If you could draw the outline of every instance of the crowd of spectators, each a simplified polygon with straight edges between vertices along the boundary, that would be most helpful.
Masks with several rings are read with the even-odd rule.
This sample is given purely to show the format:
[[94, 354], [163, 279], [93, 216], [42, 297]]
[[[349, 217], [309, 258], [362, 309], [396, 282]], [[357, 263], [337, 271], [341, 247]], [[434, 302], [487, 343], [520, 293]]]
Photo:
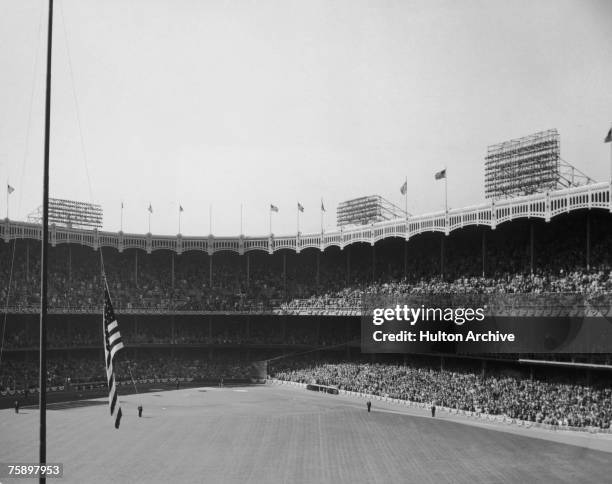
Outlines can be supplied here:
[[612, 270], [599, 270], [595, 271], [579, 270], [568, 272], [560, 270], [558, 274], [538, 270], [532, 274], [506, 274], [495, 277], [474, 276], [470, 277], [462, 277], [452, 280], [437, 276], [415, 280], [404, 279], [397, 281], [377, 282], [349, 288], [344, 288], [339, 291], [314, 295], [304, 299], [295, 299], [281, 304], [280, 309], [288, 312], [309, 309], [318, 310], [357, 309], [362, 307], [366, 298], [376, 296], [396, 298], [409, 297], [424, 301], [432, 306], [432, 296], [452, 296], [465, 302], [470, 301], [482, 306], [489, 305], [508, 306], [512, 307], [522, 304], [534, 307], [553, 307], [552, 302], [557, 306], [573, 306], [586, 300], [598, 305], [605, 303], [604, 297], [612, 292]]
[[[315, 324], [292, 325], [288, 331], [283, 331], [281, 326], [276, 322], [261, 321], [248, 327], [244, 322], [219, 324], [211, 328], [205, 321], [200, 324], [186, 324], [176, 323], [174, 333], [169, 324], [145, 324], [136, 329], [127, 320], [119, 324], [124, 343], [128, 346], [151, 345], [213, 345], [217, 346], [264, 345], [304, 345], [321, 347], [337, 345], [346, 342], [348, 338], [357, 339], [355, 334], [347, 336], [344, 325], [323, 325], [319, 330]], [[101, 325], [92, 323], [79, 325], [49, 324], [47, 328], [47, 341], [49, 349], [99, 348], [102, 342]], [[3, 347], [7, 350], [38, 348], [39, 342], [38, 328], [33, 325], [26, 330], [22, 325], [11, 323], [5, 327]]]
[[[249, 377], [250, 365], [243, 362], [219, 359], [212, 360], [204, 359], [176, 358], [161, 356], [157, 358], [144, 358], [130, 359], [119, 357], [115, 367], [117, 381], [133, 381], [131, 380], [191, 378], [202, 381], [216, 381], [220, 379], [244, 379]], [[90, 358], [49, 359], [47, 363], [47, 386], [60, 386], [70, 384], [106, 382], [106, 377], [103, 359]], [[0, 390], [29, 387], [36, 387], [38, 379], [38, 361], [29, 361], [3, 360], [0, 366]]]
[[[343, 249], [333, 248], [319, 254], [312, 250], [295, 253], [283, 250], [272, 255], [259, 252], [242, 255], [224, 252], [209, 256], [200, 252], [189, 252], [177, 255], [169, 251], [157, 251], [150, 254], [132, 248], [121, 253], [110, 249], [103, 249], [103, 262], [113, 303], [117, 310], [234, 311], [257, 312], [283, 309], [345, 307], [357, 306], [363, 294], [374, 293], [398, 295], [456, 294], [571, 293], [594, 295], [612, 292], [612, 235], [608, 220], [602, 215], [594, 220], [587, 262], [582, 218], [548, 224], [537, 229], [537, 237], [530, 254], [529, 225], [513, 222], [514, 229], [501, 227], [488, 232], [482, 246], [480, 233], [456, 231], [446, 238], [439, 234], [425, 234], [410, 241], [408, 250], [400, 243], [384, 240], [374, 248], [365, 244], [354, 244]], [[99, 309], [102, 301], [102, 258], [99, 252], [73, 244], [50, 248], [49, 285], [49, 308], [67, 310]], [[0, 305], [16, 312], [38, 309], [39, 304], [39, 242], [18, 240], [0, 244]], [[443, 257], [439, 248], [443, 242]]]
[[311, 362], [284, 366], [272, 371], [272, 376], [281, 380], [319, 384], [351, 391], [429, 404], [478, 413], [505, 416], [510, 418], [547, 424], [580, 427], [593, 426], [608, 430], [612, 422], [612, 388], [543, 381], [499, 375], [483, 376], [479, 373], [398, 365], [365, 363], [321, 363]]

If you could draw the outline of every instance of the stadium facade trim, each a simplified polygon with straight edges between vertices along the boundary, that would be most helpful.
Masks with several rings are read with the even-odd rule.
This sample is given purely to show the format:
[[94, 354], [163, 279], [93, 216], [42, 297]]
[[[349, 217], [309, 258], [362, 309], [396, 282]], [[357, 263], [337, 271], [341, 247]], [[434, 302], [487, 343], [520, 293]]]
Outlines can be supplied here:
[[[217, 252], [228, 251], [243, 254], [253, 251], [274, 252], [285, 249], [298, 252], [310, 248], [324, 250], [333, 246], [342, 248], [357, 242], [374, 244], [385, 238], [397, 237], [407, 239], [426, 232], [440, 232], [447, 235], [452, 231], [469, 226], [488, 226], [494, 229], [502, 223], [521, 218], [540, 218], [548, 222], [557, 215], [583, 209], [605, 209], [612, 212], [612, 184], [608, 182], [592, 184], [485, 203], [474, 206], [376, 223], [369, 226], [357, 227], [335, 232], [282, 236], [244, 237], [209, 237], [166, 236], [147, 234], [133, 234], [62, 227], [53, 224], [49, 230], [50, 244], [54, 246], [61, 244], [78, 244], [91, 247], [95, 250], [104, 247], [114, 248], [121, 252], [126, 249], [140, 249], [150, 253], [157, 250], [170, 250], [179, 254], [189, 251], [203, 251], [211, 255]], [[5, 219], [0, 225], [0, 238], [7, 242], [18, 239], [29, 239], [42, 240], [42, 227], [36, 224]]]

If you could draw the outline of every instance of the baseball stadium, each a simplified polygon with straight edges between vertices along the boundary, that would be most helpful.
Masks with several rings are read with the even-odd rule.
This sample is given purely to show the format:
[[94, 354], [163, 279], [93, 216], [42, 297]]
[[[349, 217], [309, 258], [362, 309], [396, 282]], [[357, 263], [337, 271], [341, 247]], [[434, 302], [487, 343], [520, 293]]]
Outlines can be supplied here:
[[[208, 482], [384, 482], [409, 479], [415, 482], [463, 482], [570, 481], [605, 482], [612, 445], [611, 354], [464, 355], [458, 354], [364, 354], [360, 348], [361, 300], [364, 294], [420, 295], [430, 299], [442, 294], [539, 295], [523, 312], [564, 318], [581, 309], [549, 303], [576, 294], [586, 305], [595, 299], [600, 317], [611, 318], [612, 264], [609, 249], [612, 239], [610, 183], [599, 183], [567, 188], [428, 215], [393, 220], [326, 233], [288, 236], [218, 238], [114, 233], [52, 225], [50, 232], [48, 355], [49, 462], [64, 462], [67, 482], [108, 482], [103, 470], [106, 461], [114, 461], [117, 481], [127, 476], [154, 482], [202, 480]], [[2, 436], [3, 461], [34, 460], [36, 415], [37, 409], [40, 224], [6, 220], [0, 226], [4, 315], [2, 358]], [[118, 392], [123, 414], [119, 441], [109, 421], [102, 340], [102, 266], [125, 347], [114, 358]], [[72, 438], [76, 429], [92, 434], [93, 439]], [[432, 401], [439, 408], [436, 418], [429, 414]], [[94, 466], [86, 456], [103, 456]], [[21, 408], [16, 416], [12, 407], [17, 399]], [[142, 420], [137, 417], [137, 406], [144, 407]]]

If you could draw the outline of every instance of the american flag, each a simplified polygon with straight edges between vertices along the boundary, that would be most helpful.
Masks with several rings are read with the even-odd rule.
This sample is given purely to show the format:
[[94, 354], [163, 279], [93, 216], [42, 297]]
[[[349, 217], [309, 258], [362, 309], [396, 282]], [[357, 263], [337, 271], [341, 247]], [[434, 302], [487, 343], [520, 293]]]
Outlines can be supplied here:
[[434, 178], [435, 176], [435, 180], [445, 179], [446, 177], [446, 169], [444, 169], [440, 171], [436, 173], [435, 172]]
[[105, 362], [109, 392], [110, 415], [115, 417], [115, 428], [118, 429], [122, 415], [121, 407], [118, 404], [118, 398], [113, 364], [116, 353], [123, 348], [123, 344], [108, 291], [108, 286], [104, 288], [104, 305], [103, 326], [104, 338]]

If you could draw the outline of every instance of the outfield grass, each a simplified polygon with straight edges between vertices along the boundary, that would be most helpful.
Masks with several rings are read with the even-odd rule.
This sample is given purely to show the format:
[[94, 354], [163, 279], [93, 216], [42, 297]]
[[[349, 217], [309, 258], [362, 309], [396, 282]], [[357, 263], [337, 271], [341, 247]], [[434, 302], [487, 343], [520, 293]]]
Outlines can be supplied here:
[[[612, 453], [531, 437], [528, 431], [511, 433], [450, 420], [388, 411], [375, 402], [374, 411], [368, 415], [361, 400], [318, 394], [295, 388], [261, 386], [237, 388], [198, 388], [126, 396], [121, 399], [124, 415], [120, 430], [115, 430], [105, 405], [53, 405], [48, 411], [48, 462], [64, 462], [64, 478], [57, 483], [137, 482], [168, 483], [231, 483], [330, 482], [378, 483], [421, 482], [433, 483], [456, 482], [482, 483], [501, 482], [610, 482]], [[25, 407], [17, 416], [9, 409], [0, 411], [0, 462], [36, 462], [38, 453], [38, 410]], [[138, 420], [136, 408], [140, 402], [144, 408], [144, 418]], [[3, 484], [20, 481], [3, 479]]]

